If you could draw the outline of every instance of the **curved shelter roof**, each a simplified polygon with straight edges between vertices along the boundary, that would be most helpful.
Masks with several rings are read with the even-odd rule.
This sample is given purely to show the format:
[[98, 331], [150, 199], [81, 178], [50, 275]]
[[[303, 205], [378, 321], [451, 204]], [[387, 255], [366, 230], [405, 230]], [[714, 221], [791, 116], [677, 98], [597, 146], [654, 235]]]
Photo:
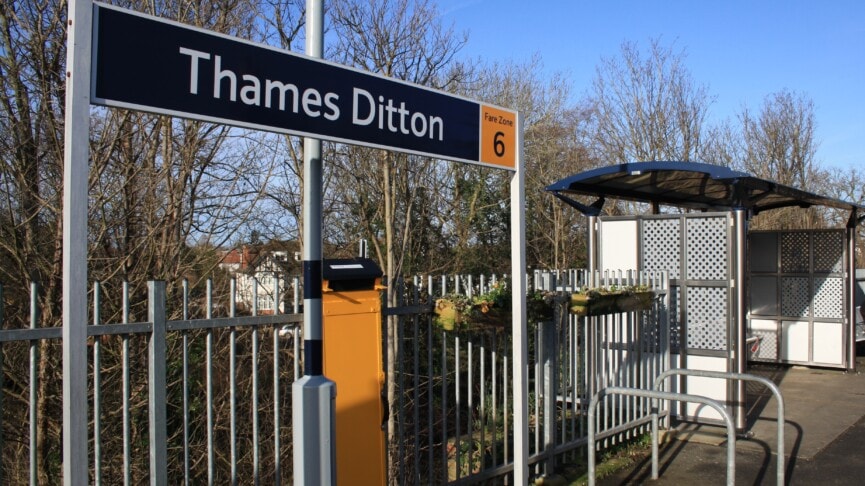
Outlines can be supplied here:
[[[546, 190], [587, 215], [598, 215], [607, 197], [700, 210], [750, 209], [754, 214], [771, 209], [794, 206], [805, 208], [813, 206], [824, 206], [854, 211], [864, 209], [861, 205], [812, 193], [716, 165], [691, 162], [639, 162], [602, 167], [572, 175], [547, 186]], [[568, 194], [594, 196], [600, 198], [589, 206], [569, 198]]]

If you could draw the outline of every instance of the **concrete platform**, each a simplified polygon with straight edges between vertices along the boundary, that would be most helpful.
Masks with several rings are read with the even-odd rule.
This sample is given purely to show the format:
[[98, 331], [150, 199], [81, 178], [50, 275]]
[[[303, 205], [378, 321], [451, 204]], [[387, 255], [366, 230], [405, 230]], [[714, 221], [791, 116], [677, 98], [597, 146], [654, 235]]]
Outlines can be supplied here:
[[[856, 372], [781, 366], [753, 365], [748, 372], [768, 377], [778, 384], [785, 401], [785, 475], [787, 484], [823, 484], [856, 485], [865, 484], [865, 373], [865, 358], [858, 357]], [[661, 449], [659, 480], [651, 481], [651, 464], [649, 456], [632, 469], [597, 482], [601, 485], [636, 484], [694, 484], [709, 485], [726, 483], [726, 433], [723, 427], [686, 424], [677, 427], [673, 440]], [[736, 484], [776, 484], [777, 418], [777, 404], [770, 391], [757, 384], [748, 384], [749, 404], [748, 417], [749, 435], [736, 441]]]

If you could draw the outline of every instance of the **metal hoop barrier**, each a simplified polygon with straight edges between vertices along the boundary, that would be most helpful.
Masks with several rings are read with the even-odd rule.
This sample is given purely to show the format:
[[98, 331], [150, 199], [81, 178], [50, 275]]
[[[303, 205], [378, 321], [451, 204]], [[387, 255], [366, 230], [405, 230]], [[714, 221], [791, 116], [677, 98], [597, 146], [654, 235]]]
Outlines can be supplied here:
[[[595, 394], [591, 399], [588, 410], [588, 486], [595, 486], [595, 411], [598, 401], [608, 395], [619, 395], [648, 398], [659, 400], [671, 400], [698, 403], [710, 406], [720, 413], [726, 423], [727, 429], [727, 486], [735, 485], [735, 429], [732, 419], [724, 406], [715, 400], [702, 396], [668, 392], [620, 387], [608, 387]], [[656, 402], [653, 402], [652, 412], [652, 479], [657, 479], [658, 445], [658, 418]]]
[[[778, 404], [777, 431], [777, 485], [785, 485], [785, 449], [784, 434], [785, 416], [783, 396], [775, 383], [764, 377], [754, 375], [731, 372], [722, 372], [706, 370], [670, 369], [661, 373], [655, 380], [653, 389], [658, 390], [663, 381], [673, 375], [678, 375], [748, 381], [760, 383], [766, 386], [775, 396]], [[653, 479], [657, 479], [657, 465], [653, 457]], [[653, 414], [653, 419], [657, 421], [657, 414]]]

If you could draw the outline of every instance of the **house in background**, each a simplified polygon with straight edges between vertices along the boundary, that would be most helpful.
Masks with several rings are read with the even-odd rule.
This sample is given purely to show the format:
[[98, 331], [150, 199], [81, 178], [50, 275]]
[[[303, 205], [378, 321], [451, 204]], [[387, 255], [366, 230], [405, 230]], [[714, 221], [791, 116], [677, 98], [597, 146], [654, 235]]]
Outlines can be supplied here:
[[292, 280], [300, 272], [295, 253], [286, 249], [290, 244], [279, 242], [273, 242], [265, 245], [243, 246], [225, 252], [219, 265], [223, 269], [229, 272], [236, 282], [236, 300], [239, 310], [243, 312], [251, 312], [255, 302], [258, 315], [272, 315], [277, 308], [280, 313], [291, 312]]

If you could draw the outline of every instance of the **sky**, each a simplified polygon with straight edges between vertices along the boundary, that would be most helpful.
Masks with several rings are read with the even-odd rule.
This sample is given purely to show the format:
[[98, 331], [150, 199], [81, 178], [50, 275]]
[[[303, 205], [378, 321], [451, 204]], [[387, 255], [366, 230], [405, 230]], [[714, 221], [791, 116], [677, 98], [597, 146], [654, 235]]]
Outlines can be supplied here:
[[460, 55], [470, 58], [480, 57], [491, 62], [526, 62], [535, 54], [540, 56], [545, 74], [563, 73], [573, 82], [571, 89], [575, 100], [589, 91], [600, 59], [618, 57], [623, 42], [635, 42], [643, 49], [653, 39], [661, 39], [661, 44], [686, 53], [685, 63], [695, 83], [705, 85], [714, 101], [709, 110], [711, 124], [728, 119], [735, 123], [743, 108], [759, 112], [767, 96], [785, 89], [813, 100], [818, 146], [815, 160], [823, 167], [856, 167], [865, 171], [865, 0], [666, 0], [436, 0], [443, 23], [470, 36]]

